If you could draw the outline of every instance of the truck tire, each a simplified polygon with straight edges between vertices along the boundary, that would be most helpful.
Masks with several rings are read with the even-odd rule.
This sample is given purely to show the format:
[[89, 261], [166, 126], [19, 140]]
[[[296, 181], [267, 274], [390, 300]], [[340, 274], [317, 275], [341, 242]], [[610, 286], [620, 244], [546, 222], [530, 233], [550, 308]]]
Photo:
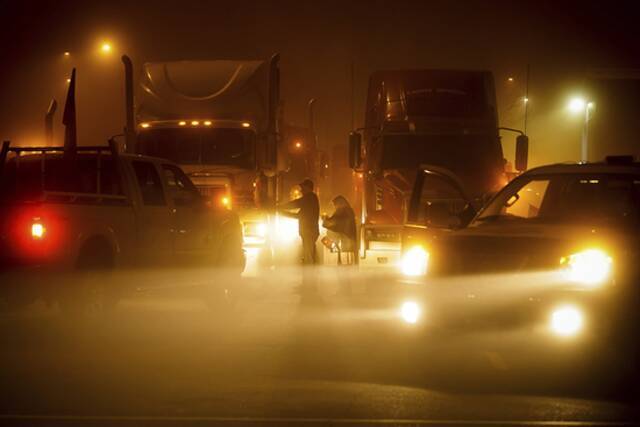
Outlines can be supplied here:
[[59, 298], [59, 304], [62, 311], [68, 314], [86, 316], [94, 316], [108, 313], [114, 310], [120, 295], [112, 276], [114, 265], [113, 252], [108, 242], [102, 238], [92, 238], [86, 242], [81, 251], [76, 264], [76, 268], [65, 288], [61, 290], [61, 294]]

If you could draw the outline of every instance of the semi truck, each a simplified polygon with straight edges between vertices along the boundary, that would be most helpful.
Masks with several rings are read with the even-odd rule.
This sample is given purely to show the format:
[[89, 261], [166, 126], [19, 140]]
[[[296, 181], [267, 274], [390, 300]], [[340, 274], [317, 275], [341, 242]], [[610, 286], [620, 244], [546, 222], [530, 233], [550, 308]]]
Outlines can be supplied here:
[[182, 167], [200, 191], [214, 203], [239, 213], [243, 229], [243, 244], [249, 258], [258, 257], [260, 263], [272, 263], [276, 236], [297, 237], [296, 226], [271, 214], [278, 201], [287, 200], [291, 189], [290, 180], [297, 178], [299, 174], [290, 172], [291, 154], [308, 152], [309, 139], [301, 146], [301, 138], [286, 139], [283, 133], [285, 128], [281, 112], [279, 55], [275, 54], [268, 60], [219, 60], [152, 62], [143, 64], [139, 79], [135, 85], [133, 65], [129, 57], [123, 56], [125, 68], [127, 124], [125, 130], [127, 151], [170, 159]]
[[[364, 127], [351, 132], [349, 140], [349, 162], [354, 171], [356, 194], [355, 204], [361, 223], [360, 242], [361, 265], [384, 265], [397, 263], [400, 252], [402, 226], [406, 219], [411, 190], [420, 166], [426, 164], [450, 170], [460, 178], [474, 199], [480, 201], [487, 195], [495, 192], [507, 183], [507, 179], [499, 131], [494, 82], [491, 71], [417, 69], [378, 71], [373, 73], [369, 80]], [[526, 136], [522, 135], [518, 140], [516, 170], [526, 169]]]

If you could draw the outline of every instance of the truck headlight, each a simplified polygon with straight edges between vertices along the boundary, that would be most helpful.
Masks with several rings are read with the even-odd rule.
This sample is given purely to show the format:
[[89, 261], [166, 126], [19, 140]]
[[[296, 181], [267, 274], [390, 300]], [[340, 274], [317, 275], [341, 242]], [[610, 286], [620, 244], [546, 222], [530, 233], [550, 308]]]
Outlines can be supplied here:
[[403, 274], [407, 276], [419, 276], [426, 275], [428, 267], [429, 257], [429, 253], [421, 246], [415, 246], [408, 250], [402, 257], [400, 267]]
[[556, 334], [562, 336], [572, 336], [577, 334], [583, 328], [583, 314], [579, 309], [570, 305], [563, 306], [556, 309], [552, 312], [550, 320], [550, 329]]
[[604, 251], [597, 249], [589, 249], [573, 254], [567, 257], [563, 257], [560, 262], [566, 269], [567, 277], [572, 281], [590, 285], [598, 285], [604, 282], [609, 276], [611, 272], [612, 259]]

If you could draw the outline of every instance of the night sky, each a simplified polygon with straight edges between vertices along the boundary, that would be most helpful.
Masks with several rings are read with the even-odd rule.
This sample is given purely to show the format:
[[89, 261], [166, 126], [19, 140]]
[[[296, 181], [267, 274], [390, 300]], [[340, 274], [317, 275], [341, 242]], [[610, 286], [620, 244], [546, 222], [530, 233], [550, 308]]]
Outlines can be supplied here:
[[[120, 55], [127, 52], [138, 66], [145, 61], [189, 59], [266, 59], [275, 51], [281, 54], [282, 90], [287, 121], [305, 125], [307, 99], [317, 97], [317, 124], [320, 143], [325, 147], [345, 142], [351, 126], [351, 67], [354, 71], [355, 126], [361, 125], [368, 76], [374, 70], [388, 68], [452, 68], [493, 70], [496, 79], [501, 125], [522, 128], [526, 67], [531, 65], [529, 130], [533, 164], [578, 159], [580, 122], [566, 113], [566, 100], [578, 91], [589, 68], [640, 68], [640, 47], [636, 33], [638, 14], [633, 12], [632, 2], [544, 1], [349, 1], [286, 2], [282, 1], [181, 2], [111, 1], [107, 3], [64, 1], [0, 1], [0, 57], [3, 65], [0, 74], [0, 139], [11, 139], [19, 144], [36, 144], [43, 139], [43, 115], [52, 96], [63, 105], [67, 74], [74, 65], [78, 68], [79, 144], [102, 144], [110, 136], [121, 132], [124, 120]], [[111, 56], [99, 55], [98, 48], [104, 39], [114, 44]], [[505, 157], [513, 158], [512, 136], [504, 135]], [[63, 130], [58, 126], [56, 133], [59, 139]]]

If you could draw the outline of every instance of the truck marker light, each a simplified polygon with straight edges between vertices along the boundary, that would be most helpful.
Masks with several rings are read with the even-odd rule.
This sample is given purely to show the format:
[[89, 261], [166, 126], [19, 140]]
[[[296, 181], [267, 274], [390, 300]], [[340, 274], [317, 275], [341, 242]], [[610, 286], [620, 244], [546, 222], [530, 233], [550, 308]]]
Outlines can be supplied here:
[[191, 125], [193, 126], [197, 126], [199, 125], [199, 121], [193, 120], [195, 121], [191, 121]]
[[31, 234], [33, 238], [39, 240], [43, 238], [45, 234], [46, 230], [43, 224], [39, 222], [34, 222], [31, 227]]
[[242, 127], [247, 128], [248, 128], [252, 125], [248, 122], [243, 122], [242, 125]]
[[207, 126], [211, 126], [212, 122], [208, 120], [206, 121], [204, 121], [204, 125]]
[[186, 125], [186, 121], [181, 121], [177, 124], [180, 126], [184, 126]]

